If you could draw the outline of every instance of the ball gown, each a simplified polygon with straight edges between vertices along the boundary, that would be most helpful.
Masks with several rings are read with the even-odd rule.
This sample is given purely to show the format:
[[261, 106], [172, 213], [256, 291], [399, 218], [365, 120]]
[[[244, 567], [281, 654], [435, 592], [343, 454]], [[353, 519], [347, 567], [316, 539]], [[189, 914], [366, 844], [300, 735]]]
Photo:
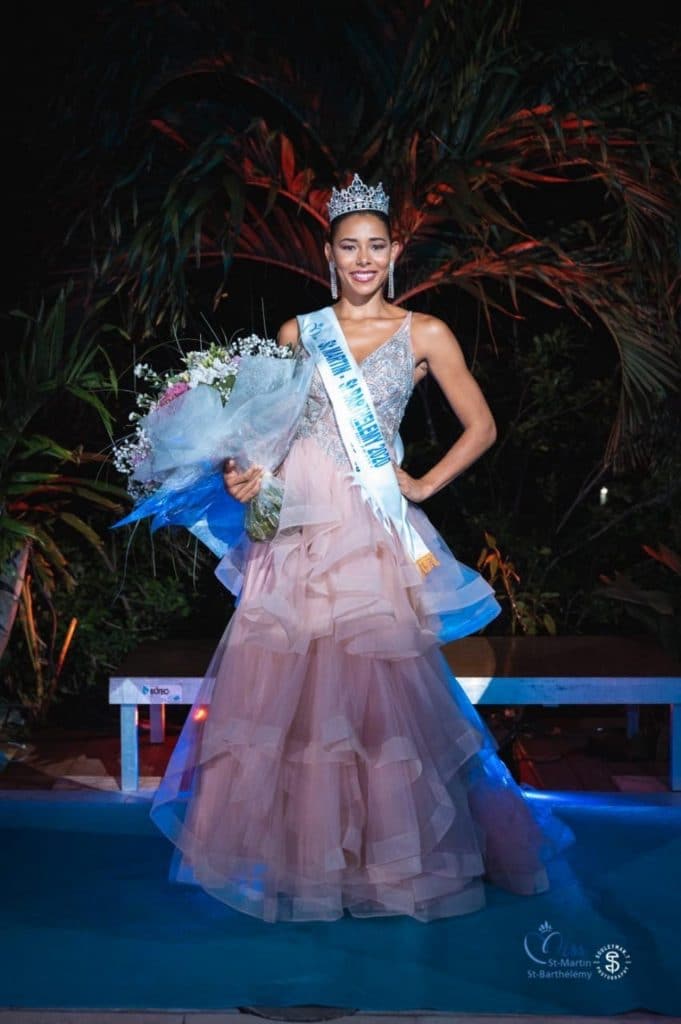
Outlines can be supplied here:
[[[480, 574], [458, 562], [420, 508], [409, 505], [411, 521], [441, 563], [424, 577], [370, 507], [352, 473], [321, 378], [315, 370], [305, 410], [291, 449], [279, 471], [285, 486], [280, 525], [273, 541], [253, 543], [223, 559], [216, 572], [230, 585], [243, 572], [240, 598], [185, 724], [152, 805], [152, 819], [176, 846], [172, 879], [194, 883], [233, 908], [266, 921], [333, 920], [344, 916], [408, 915], [422, 922], [481, 909], [487, 882], [521, 894], [535, 894], [548, 888], [547, 864], [567, 838], [557, 819], [539, 817], [497, 754], [495, 740], [448, 669], [439, 644], [481, 629], [500, 611], [492, 591]], [[386, 439], [394, 439], [414, 384], [410, 313], [391, 337], [360, 364]]]

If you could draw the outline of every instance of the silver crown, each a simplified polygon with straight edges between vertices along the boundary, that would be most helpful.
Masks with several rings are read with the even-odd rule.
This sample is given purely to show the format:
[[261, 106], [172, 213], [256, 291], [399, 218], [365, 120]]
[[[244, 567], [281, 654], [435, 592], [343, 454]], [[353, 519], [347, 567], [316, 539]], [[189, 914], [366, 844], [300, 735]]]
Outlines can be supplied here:
[[352, 183], [345, 189], [337, 190], [334, 186], [328, 205], [328, 214], [330, 222], [341, 215], [357, 211], [376, 211], [387, 215], [389, 208], [389, 197], [384, 191], [381, 182], [375, 187], [368, 186], [363, 183], [359, 175], [355, 173]]

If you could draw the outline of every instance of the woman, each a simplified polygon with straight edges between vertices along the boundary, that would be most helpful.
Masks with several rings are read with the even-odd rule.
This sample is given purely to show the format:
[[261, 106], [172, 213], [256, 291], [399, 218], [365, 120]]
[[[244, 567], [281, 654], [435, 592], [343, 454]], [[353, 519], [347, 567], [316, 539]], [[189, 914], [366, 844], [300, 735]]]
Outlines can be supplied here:
[[[271, 542], [252, 544], [246, 552], [241, 596], [157, 795], [151, 815], [180, 849], [177, 878], [195, 882], [230, 906], [266, 920], [334, 920], [347, 910], [355, 916], [406, 914], [422, 921], [475, 910], [484, 905], [484, 879], [526, 895], [548, 888], [544, 860], [556, 848], [547, 823], [540, 826], [495, 750], [494, 740], [448, 670], [438, 645], [481, 628], [500, 611], [490, 587], [476, 572], [458, 563], [417, 505], [456, 478], [495, 441], [494, 420], [450, 330], [437, 318], [401, 310], [382, 296], [402, 247], [390, 235], [387, 197], [380, 186], [368, 189], [356, 175], [350, 188], [334, 192], [329, 206], [331, 233], [326, 248], [335, 306], [283, 324], [278, 339], [316, 362], [308, 399], [293, 445], [278, 473], [285, 485], [278, 532]], [[398, 427], [413, 385], [431, 372], [464, 428], [457, 442], [423, 477], [415, 478], [399, 467]], [[258, 467], [241, 468], [227, 461], [224, 482], [233, 498], [246, 503], [258, 495], [262, 474]]]

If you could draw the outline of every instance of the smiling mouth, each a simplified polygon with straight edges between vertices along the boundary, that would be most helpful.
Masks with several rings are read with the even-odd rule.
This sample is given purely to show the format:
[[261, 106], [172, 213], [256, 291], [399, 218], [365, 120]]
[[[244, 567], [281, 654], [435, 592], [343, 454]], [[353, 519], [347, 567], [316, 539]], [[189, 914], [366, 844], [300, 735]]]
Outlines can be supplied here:
[[355, 280], [362, 282], [371, 280], [375, 277], [377, 272], [373, 271], [359, 271], [351, 273], [351, 277]]

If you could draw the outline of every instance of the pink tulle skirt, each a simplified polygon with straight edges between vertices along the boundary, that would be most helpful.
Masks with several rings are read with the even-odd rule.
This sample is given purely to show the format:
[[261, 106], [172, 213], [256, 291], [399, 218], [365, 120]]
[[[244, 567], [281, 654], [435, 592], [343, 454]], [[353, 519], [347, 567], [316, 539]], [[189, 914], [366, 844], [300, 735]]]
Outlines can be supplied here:
[[153, 804], [152, 818], [178, 848], [172, 871], [175, 880], [195, 883], [229, 906], [264, 920], [332, 920], [343, 916], [409, 915], [421, 921], [473, 911], [484, 905], [486, 881], [525, 895], [547, 889], [546, 863], [569, 838], [567, 830], [549, 816], [540, 821], [496, 752], [495, 741], [451, 674], [439, 649], [440, 642], [478, 629], [499, 612], [491, 590], [478, 574], [458, 563], [422, 512], [412, 508], [413, 522], [441, 563], [424, 578], [367, 505], [358, 486], [310, 439], [297, 440], [285, 463], [285, 499], [279, 531], [273, 542], [249, 545], [242, 566], [226, 558], [217, 571], [229, 580], [243, 571], [243, 587], [237, 609], [216, 651], [196, 702], [191, 710]]

